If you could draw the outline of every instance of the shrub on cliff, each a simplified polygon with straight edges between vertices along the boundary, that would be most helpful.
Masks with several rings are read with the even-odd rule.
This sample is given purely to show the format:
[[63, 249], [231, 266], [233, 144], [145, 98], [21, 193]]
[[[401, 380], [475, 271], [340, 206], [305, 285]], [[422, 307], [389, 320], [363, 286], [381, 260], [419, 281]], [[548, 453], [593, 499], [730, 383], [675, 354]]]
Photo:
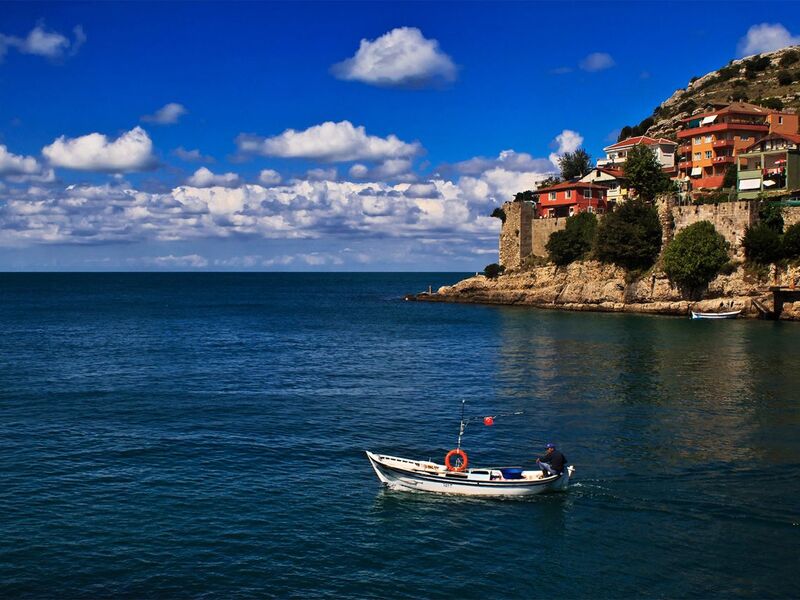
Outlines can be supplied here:
[[800, 258], [800, 223], [796, 223], [786, 229], [783, 237], [782, 248], [783, 257], [791, 259]]
[[549, 257], [556, 265], [563, 266], [583, 258], [590, 252], [593, 246], [597, 230], [597, 217], [591, 213], [581, 213], [567, 219], [565, 229], [552, 233], [546, 245]]
[[488, 265], [484, 268], [484, 275], [489, 279], [493, 279], [499, 276], [505, 269], [504, 267], [497, 264], [497, 263], [493, 263]]
[[679, 232], [665, 250], [663, 258], [663, 268], [670, 280], [685, 290], [694, 291], [705, 287], [720, 271], [728, 261], [728, 244], [722, 235], [718, 233], [710, 221], [700, 221], [689, 226]]
[[628, 269], [646, 269], [653, 265], [659, 253], [661, 245], [662, 231], [657, 211], [654, 206], [640, 200], [629, 200], [621, 205], [617, 210], [606, 215], [598, 225], [595, 252], [599, 260], [609, 263], [613, 263]]
[[782, 256], [782, 248], [780, 234], [763, 222], [747, 228], [742, 244], [744, 248], [747, 259], [755, 263], [766, 265], [780, 260]]

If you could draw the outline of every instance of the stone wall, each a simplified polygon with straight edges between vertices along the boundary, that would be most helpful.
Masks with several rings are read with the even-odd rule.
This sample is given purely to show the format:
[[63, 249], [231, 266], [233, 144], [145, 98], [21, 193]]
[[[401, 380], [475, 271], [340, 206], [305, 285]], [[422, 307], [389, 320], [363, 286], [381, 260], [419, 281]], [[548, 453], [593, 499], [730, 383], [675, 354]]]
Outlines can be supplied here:
[[742, 258], [744, 253], [740, 243], [744, 236], [746, 228], [754, 224], [758, 219], [758, 201], [738, 201], [715, 204], [692, 205], [686, 206], [674, 206], [671, 211], [674, 219], [674, 234], [695, 223], [706, 220], [711, 222], [715, 228], [731, 245], [731, 250], [735, 257]]
[[506, 217], [501, 229], [499, 241], [499, 264], [507, 269], [519, 268], [524, 258], [531, 254], [531, 222], [533, 218], [533, 206], [526, 202], [505, 202], [502, 207]]
[[784, 220], [784, 229], [790, 226], [800, 222], [800, 207], [784, 207], [782, 211], [783, 216]]
[[531, 253], [535, 256], [543, 257], [547, 256], [546, 245], [551, 234], [556, 231], [564, 229], [566, 225], [566, 217], [555, 218], [533, 219], [531, 227], [531, 234], [532, 240], [531, 249]]

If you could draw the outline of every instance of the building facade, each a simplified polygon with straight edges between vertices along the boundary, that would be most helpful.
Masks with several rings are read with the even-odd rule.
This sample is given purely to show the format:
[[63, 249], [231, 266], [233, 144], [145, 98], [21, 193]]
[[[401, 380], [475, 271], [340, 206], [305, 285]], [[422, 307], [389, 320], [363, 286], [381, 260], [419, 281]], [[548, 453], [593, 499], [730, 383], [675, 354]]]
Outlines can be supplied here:
[[656, 139], [645, 136], [639, 136], [626, 139], [606, 147], [603, 149], [606, 154], [606, 159], [599, 159], [596, 166], [611, 168], [622, 165], [627, 159], [628, 152], [636, 145], [644, 145], [652, 149], [662, 167], [669, 170], [674, 168], [675, 162], [676, 151], [678, 144], [665, 138], [660, 138]]
[[552, 218], [573, 216], [582, 212], [589, 212], [599, 214], [604, 214], [608, 207], [606, 196], [607, 190], [605, 186], [579, 181], [575, 182], [567, 182], [536, 190], [536, 218]]
[[595, 184], [603, 186], [607, 188], [606, 197], [607, 203], [611, 206], [617, 203], [623, 202], [628, 199], [629, 195], [628, 181], [624, 176], [623, 170], [597, 167], [590, 171], [587, 175], [580, 179], [581, 182]]
[[739, 199], [752, 199], [763, 193], [800, 194], [800, 135], [785, 133], [773, 133], [742, 150], [737, 157], [737, 195]]
[[727, 169], [736, 164], [735, 158], [742, 150], [751, 146], [758, 140], [770, 133], [785, 133], [796, 134], [798, 130], [798, 115], [776, 111], [772, 109], [745, 103], [732, 103], [712, 111], [692, 116], [682, 120], [682, 130], [678, 132], [679, 144], [678, 178], [689, 180], [693, 189], [716, 189], [721, 188]]

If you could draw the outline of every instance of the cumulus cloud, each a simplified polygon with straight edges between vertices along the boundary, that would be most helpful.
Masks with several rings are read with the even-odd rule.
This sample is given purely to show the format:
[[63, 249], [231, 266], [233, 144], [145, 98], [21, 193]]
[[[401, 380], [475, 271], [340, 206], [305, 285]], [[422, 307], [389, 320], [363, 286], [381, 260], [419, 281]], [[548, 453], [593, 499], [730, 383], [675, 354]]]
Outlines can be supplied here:
[[191, 186], [202, 188], [217, 186], [226, 187], [235, 187], [239, 185], [241, 181], [239, 175], [231, 172], [220, 174], [215, 174], [205, 167], [200, 167], [187, 179], [186, 183]]
[[800, 44], [800, 36], [793, 36], [783, 25], [778, 23], [773, 24], [765, 23], [750, 26], [747, 34], [738, 42], [738, 54], [743, 57], [750, 55], [771, 52], [789, 46]]
[[591, 72], [595, 72], [607, 69], [613, 67], [616, 63], [610, 54], [602, 52], [596, 52], [588, 55], [579, 63], [580, 68], [585, 71]]
[[584, 138], [577, 132], [566, 129], [555, 137], [554, 144], [557, 150], [549, 155], [550, 162], [558, 169], [558, 160], [564, 153], [573, 152], [579, 148], [583, 142]]
[[155, 165], [152, 142], [146, 131], [139, 127], [124, 133], [114, 140], [110, 140], [105, 134], [93, 133], [75, 138], [60, 137], [51, 144], [42, 148], [42, 153], [52, 166], [87, 171], [120, 172], [139, 171], [149, 169]]
[[81, 25], [76, 26], [73, 30], [74, 39], [72, 40], [60, 33], [46, 30], [43, 24], [38, 24], [24, 37], [0, 34], [0, 61], [10, 47], [21, 53], [40, 56], [54, 60], [74, 55], [87, 39]]
[[206, 162], [210, 163], [214, 161], [213, 157], [202, 154], [198, 149], [188, 150], [182, 147], [179, 147], [172, 151], [174, 155], [186, 162]]
[[439, 48], [438, 40], [425, 38], [419, 29], [411, 27], [399, 27], [373, 40], [362, 39], [359, 48], [354, 56], [334, 65], [331, 70], [335, 77], [343, 80], [358, 81], [372, 85], [390, 87], [423, 87], [455, 81], [457, 74], [457, 69], [451, 58]]
[[307, 171], [306, 176], [309, 180], [316, 181], [335, 181], [338, 177], [338, 172], [336, 168], [330, 168], [326, 169], [320, 168], [314, 168]]
[[325, 122], [301, 131], [288, 129], [279, 135], [267, 138], [241, 134], [236, 141], [241, 153], [287, 158], [301, 158], [333, 162], [362, 160], [379, 161], [397, 158], [406, 158], [421, 153], [421, 146], [418, 142], [406, 143], [393, 134], [383, 138], [367, 134], [363, 126], [356, 127], [349, 120], [339, 122]]
[[358, 179], [363, 179], [367, 176], [369, 172], [369, 168], [365, 165], [358, 163], [353, 164], [349, 170], [349, 176]]
[[549, 159], [539, 158], [534, 158], [530, 154], [522, 152], [516, 152], [513, 150], [504, 150], [495, 158], [477, 157], [454, 164], [459, 173], [474, 175], [495, 168], [501, 168], [505, 170], [519, 172], [534, 172], [546, 171], [552, 168]]
[[161, 125], [174, 124], [178, 122], [179, 118], [188, 112], [186, 108], [181, 104], [172, 102], [165, 105], [152, 114], [142, 116], [142, 121]]
[[410, 172], [412, 165], [411, 159], [401, 158], [389, 159], [376, 166], [371, 168], [359, 163], [352, 165], [348, 172], [350, 176], [355, 179], [367, 179], [383, 181], [393, 180], [394, 181], [412, 181], [416, 180], [416, 176]]
[[34, 157], [28, 156], [16, 155], [8, 151], [6, 146], [0, 144], [0, 176], [7, 175], [32, 175], [40, 173], [41, 169], [41, 165]]
[[260, 171], [258, 179], [259, 183], [265, 186], [271, 186], [276, 185], [280, 183], [282, 179], [281, 175], [277, 171], [270, 169], [264, 169]]

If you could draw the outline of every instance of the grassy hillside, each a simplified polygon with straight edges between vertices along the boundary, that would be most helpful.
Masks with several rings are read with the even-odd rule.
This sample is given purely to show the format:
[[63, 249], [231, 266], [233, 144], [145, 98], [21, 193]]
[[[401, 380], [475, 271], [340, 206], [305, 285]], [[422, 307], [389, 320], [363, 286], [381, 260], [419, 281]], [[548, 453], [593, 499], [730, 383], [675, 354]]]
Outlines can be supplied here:
[[706, 111], [711, 103], [747, 102], [780, 109], [787, 109], [800, 112], [800, 45], [773, 52], [732, 61], [723, 68], [700, 77], [693, 77], [686, 88], [678, 90], [654, 110], [653, 114], [638, 124], [624, 127], [618, 139], [624, 139], [632, 135], [646, 134], [653, 137], [665, 137], [676, 140], [676, 133], [680, 128], [680, 119]]

